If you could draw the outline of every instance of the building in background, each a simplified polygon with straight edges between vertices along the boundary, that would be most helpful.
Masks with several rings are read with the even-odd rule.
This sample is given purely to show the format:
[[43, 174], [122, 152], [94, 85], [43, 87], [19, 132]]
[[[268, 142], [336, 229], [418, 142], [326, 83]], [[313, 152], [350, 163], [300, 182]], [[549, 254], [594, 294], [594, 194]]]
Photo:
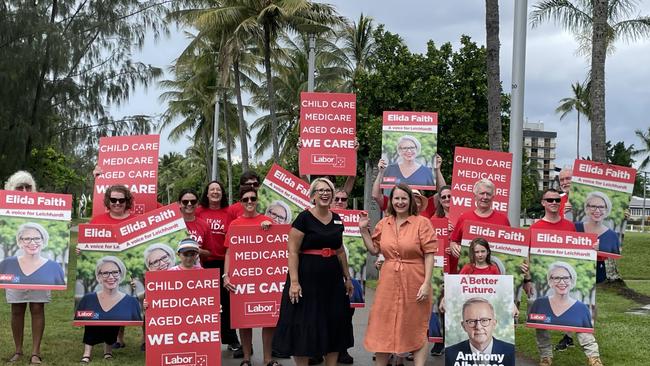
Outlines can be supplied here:
[[524, 145], [527, 157], [536, 163], [539, 176], [538, 187], [540, 191], [545, 189], [551, 187], [556, 174], [554, 170], [555, 166], [556, 150], [556, 143], [557, 133], [552, 131], [545, 131], [543, 121], [533, 123], [525, 122], [523, 131]]

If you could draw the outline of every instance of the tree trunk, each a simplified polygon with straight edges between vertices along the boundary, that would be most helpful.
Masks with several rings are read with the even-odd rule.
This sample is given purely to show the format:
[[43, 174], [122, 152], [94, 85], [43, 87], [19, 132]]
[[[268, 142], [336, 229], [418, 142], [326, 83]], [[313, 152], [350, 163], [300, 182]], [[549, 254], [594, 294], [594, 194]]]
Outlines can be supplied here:
[[608, 0], [592, 0], [593, 4], [593, 28], [592, 41], [591, 64], [591, 82], [589, 98], [591, 105], [590, 111], [591, 131], [591, 155], [593, 160], [599, 162], [606, 162], [606, 134], [605, 111], [605, 72], [606, 52], [607, 44], [606, 40], [607, 22]]
[[272, 78], [271, 65], [271, 32], [269, 23], [265, 21], [264, 28], [264, 60], [267, 85], [267, 89], [269, 101], [269, 114], [271, 121], [272, 144], [273, 148], [273, 158], [275, 162], [279, 161], [278, 129], [275, 111], [275, 98]]
[[227, 124], [226, 113], [226, 109], [227, 103], [225, 91], [222, 98], [223, 102], [223, 124], [225, 132], [226, 144], [227, 166], [227, 186], [228, 202], [230, 205], [233, 201], [232, 198], [232, 162], [231, 149], [232, 143], [231, 138], [230, 129]]
[[488, 113], [488, 137], [490, 150], [497, 151], [502, 151], [502, 128], [500, 116], [501, 110], [500, 96], [501, 94], [499, 61], [499, 51], [500, 47], [499, 40], [499, 15], [498, 0], [486, 0], [486, 39], [487, 61], [487, 91]]
[[577, 139], [576, 148], [577, 150], [576, 159], [580, 159], [580, 114], [581, 114], [578, 110], [577, 115]]
[[239, 121], [240, 135], [240, 147], [242, 159], [242, 171], [245, 172], [249, 170], [248, 154], [247, 137], [247, 125], [244, 119], [243, 110], [243, 105], [241, 93], [241, 87], [240, 76], [239, 63], [236, 59], [233, 63], [235, 84], [235, 92], [237, 100], [237, 108]]

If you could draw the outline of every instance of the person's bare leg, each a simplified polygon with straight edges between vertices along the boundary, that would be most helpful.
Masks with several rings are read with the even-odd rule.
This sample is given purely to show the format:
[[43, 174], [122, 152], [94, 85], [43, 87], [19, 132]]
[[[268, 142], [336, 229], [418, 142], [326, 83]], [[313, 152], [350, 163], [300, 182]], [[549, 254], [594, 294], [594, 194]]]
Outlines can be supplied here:
[[17, 360], [18, 356], [23, 354], [24, 321], [26, 308], [27, 308], [27, 303], [12, 303], [11, 306], [11, 326], [15, 347], [15, 355], [10, 359], [14, 361]]
[[264, 366], [265, 365], [272, 361], [272, 341], [275, 329], [275, 327], [267, 327], [262, 329], [263, 353]]
[[387, 365], [390, 354], [388, 353], [381, 353], [377, 352], [376, 354], [375, 352], [375, 365], [378, 366], [385, 366]]
[[32, 355], [36, 355], [40, 357], [40, 348], [44, 332], [45, 324], [45, 320], [44, 303], [30, 303], [30, 310], [32, 326], [32, 337], [33, 341], [32, 350]]
[[86, 358], [85, 357], [91, 358], [92, 350], [92, 345], [84, 344], [84, 350], [82, 358]]
[[108, 357], [112, 359], [113, 355], [112, 354], [112, 344], [103, 343], [104, 353], [104, 359], [107, 359], [107, 356], [108, 355], [110, 355], [110, 357]]
[[325, 366], [336, 366], [337, 364], [338, 356], [338, 352], [332, 352], [330, 353], [329, 353], [324, 356], [325, 362]]
[[240, 342], [241, 344], [244, 356], [243, 355], [243, 360], [247, 360], [250, 361], [252, 353], [252, 328], [240, 328], [239, 331]]
[[300, 357], [294, 356], [293, 358], [296, 366], [308, 366], [308, 363], [309, 357]]
[[424, 366], [426, 362], [428, 346], [428, 342], [424, 342], [424, 345], [418, 350], [413, 353], [414, 357], [414, 366]]
[[125, 332], [125, 327], [123, 326], [121, 326], [118, 331], [116, 343], [120, 343], [123, 346], [125, 346], [124, 336]]

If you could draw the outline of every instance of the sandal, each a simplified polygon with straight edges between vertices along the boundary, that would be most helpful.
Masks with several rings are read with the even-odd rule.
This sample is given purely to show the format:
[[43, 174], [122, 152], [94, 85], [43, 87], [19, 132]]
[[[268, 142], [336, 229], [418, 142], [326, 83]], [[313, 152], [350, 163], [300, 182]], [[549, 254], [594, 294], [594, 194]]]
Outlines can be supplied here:
[[6, 361], [9, 363], [14, 363], [20, 360], [20, 359], [23, 355], [23, 353], [21, 352], [16, 352]]
[[38, 365], [42, 364], [42, 360], [41, 356], [36, 354], [32, 354], [31, 357], [30, 361], [30, 365]]
[[243, 360], [242, 362], [241, 360], [240, 366], [252, 366], [252, 362], [251, 364], [250, 360]]
[[274, 360], [272, 360], [266, 365], [269, 366], [283, 366], [280, 363]]
[[91, 361], [91, 357], [89, 356], [83, 356], [80, 361], [81, 364], [89, 364]]
[[125, 343], [124, 343], [117, 341], [114, 343], [113, 343], [111, 347], [114, 349], [124, 348], [126, 347]]
[[113, 358], [113, 357], [112, 353], [108, 352], [106, 354], [105, 352], [103, 356], [104, 360], [112, 360]]

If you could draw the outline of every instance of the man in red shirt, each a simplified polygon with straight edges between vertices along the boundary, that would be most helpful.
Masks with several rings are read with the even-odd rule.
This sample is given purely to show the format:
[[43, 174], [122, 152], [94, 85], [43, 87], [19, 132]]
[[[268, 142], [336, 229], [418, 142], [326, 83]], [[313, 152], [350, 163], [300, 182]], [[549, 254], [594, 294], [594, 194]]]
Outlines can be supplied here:
[[559, 174], [559, 182], [561, 190], [560, 194], [562, 200], [559, 209], [559, 213], [562, 218], [572, 219], [572, 206], [568, 199], [571, 185], [572, 177], [572, 167], [568, 166], [562, 169]]
[[541, 203], [545, 210], [545, 215], [531, 226], [531, 229], [559, 230], [564, 231], [570, 231], [574, 232], [576, 231], [574, 223], [562, 217], [562, 213], [560, 208], [562, 199], [560, 192], [551, 188], [546, 190], [545, 190], [542, 196]]
[[[257, 191], [260, 185], [260, 178], [256, 172], [250, 170], [243, 173], [240, 177], [239, 189], [249, 186], [253, 188]], [[237, 201], [228, 207], [228, 213], [229, 221], [236, 219], [244, 213], [244, 209], [241, 202]]]
[[472, 211], [467, 211], [460, 215], [452, 233], [450, 237], [450, 246], [451, 252], [450, 261], [450, 274], [458, 274], [458, 259], [461, 253], [461, 244], [463, 236], [463, 225], [466, 220], [506, 226], [511, 226], [508, 217], [504, 214], [493, 209], [493, 202], [495, 190], [494, 184], [488, 179], [481, 179], [475, 183], [473, 190], [475, 195], [474, 200], [476, 208]]

